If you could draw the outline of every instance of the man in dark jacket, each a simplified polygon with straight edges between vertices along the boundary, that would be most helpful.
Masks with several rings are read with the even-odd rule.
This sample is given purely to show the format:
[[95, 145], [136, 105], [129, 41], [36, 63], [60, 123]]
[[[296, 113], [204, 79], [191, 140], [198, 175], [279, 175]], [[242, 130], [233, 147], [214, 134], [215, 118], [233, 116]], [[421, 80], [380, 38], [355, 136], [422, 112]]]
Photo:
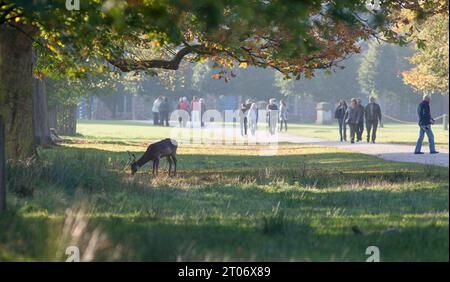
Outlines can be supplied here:
[[162, 97], [162, 100], [159, 106], [160, 124], [161, 125], [169, 126], [169, 105], [167, 97]]
[[350, 107], [348, 107], [346, 112], [345, 115], [345, 123], [349, 125], [350, 131], [350, 135], [351, 143], [355, 143], [355, 135], [357, 131], [358, 121], [358, 113], [359, 115], [357, 100], [354, 98], [352, 98]]
[[429, 95], [424, 95], [423, 100], [418, 107], [419, 126], [420, 128], [419, 133], [419, 137], [416, 144], [415, 150], [414, 154], [422, 154], [421, 149], [425, 133], [428, 138], [430, 153], [434, 154], [438, 153], [435, 148], [434, 135], [432, 131], [431, 126], [436, 121], [431, 117], [430, 104], [431, 99]]
[[347, 110], [347, 102], [346, 104], [345, 100], [340, 100], [339, 105], [336, 109], [335, 112], [335, 117], [338, 121], [340, 138], [340, 141], [347, 141], [346, 135], [346, 131], [345, 114]]
[[[371, 143], [375, 143], [376, 138], [376, 134], [378, 126], [378, 122], [382, 123], [381, 122], [382, 115], [380, 106], [376, 103], [375, 96], [374, 98], [373, 96], [369, 98], [369, 103], [366, 105], [365, 110], [366, 129], [367, 131], [367, 142], [373, 141]], [[372, 138], [370, 138], [371, 133], [372, 131]]]
[[364, 111], [365, 109], [362, 103], [361, 99], [357, 99], [357, 114], [358, 118], [356, 134], [357, 136], [357, 142], [362, 141], [362, 137], [364, 129]]

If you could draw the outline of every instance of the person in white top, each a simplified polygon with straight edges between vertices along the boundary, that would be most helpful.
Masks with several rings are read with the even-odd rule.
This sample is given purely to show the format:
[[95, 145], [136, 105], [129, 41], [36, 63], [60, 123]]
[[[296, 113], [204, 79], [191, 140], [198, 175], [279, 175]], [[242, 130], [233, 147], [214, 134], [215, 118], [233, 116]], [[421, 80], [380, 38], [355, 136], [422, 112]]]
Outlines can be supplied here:
[[250, 131], [253, 137], [255, 135], [257, 126], [258, 113], [258, 109], [255, 103], [252, 103], [247, 113], [247, 118], [249, 126]]
[[158, 125], [160, 120], [159, 109], [159, 107], [162, 101], [162, 97], [160, 96], [155, 99], [155, 100], [152, 107], [153, 119], [153, 123], [154, 125]]
[[285, 131], [287, 131], [287, 120], [288, 110], [286, 102], [283, 100], [281, 100], [280, 103], [279, 111], [280, 129], [280, 133], [283, 129], [283, 122], [285, 126]]

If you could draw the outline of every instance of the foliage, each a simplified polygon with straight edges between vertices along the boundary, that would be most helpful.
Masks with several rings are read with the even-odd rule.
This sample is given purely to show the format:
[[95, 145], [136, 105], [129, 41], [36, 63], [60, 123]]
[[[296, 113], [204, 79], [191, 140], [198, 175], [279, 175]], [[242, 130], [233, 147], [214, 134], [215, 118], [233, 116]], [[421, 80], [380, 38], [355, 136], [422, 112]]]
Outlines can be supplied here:
[[426, 43], [423, 48], [416, 48], [416, 53], [410, 58], [410, 62], [415, 66], [411, 69], [403, 72], [403, 78], [406, 83], [411, 85], [416, 89], [422, 91], [427, 91], [444, 93], [448, 93], [449, 89], [449, 82], [448, 78], [449, 74], [449, 18], [448, 13], [436, 15], [426, 20], [421, 26], [421, 31], [417, 36]]
[[279, 73], [275, 73], [274, 82], [275, 86], [277, 86], [278, 87], [281, 94], [281, 95], [286, 96], [291, 96], [295, 94], [294, 85], [293, 81], [289, 79], [287, 79], [282, 75]]
[[[33, 26], [40, 31], [39, 44], [48, 51], [55, 67], [61, 70], [74, 69], [76, 74], [96, 70], [110, 69], [105, 60], [123, 71], [139, 70], [148, 71], [154, 68], [177, 69], [184, 58], [196, 61], [210, 59], [217, 65], [228, 68], [238, 65], [242, 67], [249, 65], [274, 68], [284, 74], [298, 79], [303, 75], [309, 78], [313, 76], [316, 69], [337, 67], [340, 60], [350, 54], [359, 52], [359, 47], [354, 43], [372, 36], [381, 37], [385, 40], [403, 44], [406, 37], [390, 28], [399, 21], [398, 12], [407, 10], [423, 18], [442, 11], [441, 3], [434, 1], [419, 4], [408, 1], [383, 1], [381, 9], [377, 11], [367, 10], [366, 1], [347, 0], [343, 1], [252, 1], [232, 0], [220, 1], [198, 0], [178, 1], [164, 0], [139, 2], [135, 1], [90, 0], [81, 1], [81, 11], [67, 11], [63, 1], [34, 0], [1, 1], [0, 24], [8, 24], [20, 29], [16, 22]], [[218, 74], [217, 78], [230, 76], [230, 72], [224, 71]]]
[[358, 70], [358, 80], [360, 87], [362, 91], [367, 97], [371, 95], [378, 96], [376, 85], [376, 76], [378, 73], [377, 67], [380, 59], [379, 50], [379, 44], [375, 41], [370, 41], [367, 47], [367, 51], [362, 58], [360, 66]]

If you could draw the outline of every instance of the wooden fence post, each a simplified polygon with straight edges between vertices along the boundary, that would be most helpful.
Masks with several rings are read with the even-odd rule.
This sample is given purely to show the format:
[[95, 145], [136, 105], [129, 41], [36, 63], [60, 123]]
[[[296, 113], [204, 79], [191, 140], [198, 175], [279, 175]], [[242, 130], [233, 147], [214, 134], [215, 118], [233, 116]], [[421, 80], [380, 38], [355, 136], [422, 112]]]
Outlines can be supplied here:
[[5, 171], [5, 159], [6, 161], [5, 152], [5, 134], [4, 129], [3, 118], [0, 114], [0, 215], [6, 211], [6, 192]]

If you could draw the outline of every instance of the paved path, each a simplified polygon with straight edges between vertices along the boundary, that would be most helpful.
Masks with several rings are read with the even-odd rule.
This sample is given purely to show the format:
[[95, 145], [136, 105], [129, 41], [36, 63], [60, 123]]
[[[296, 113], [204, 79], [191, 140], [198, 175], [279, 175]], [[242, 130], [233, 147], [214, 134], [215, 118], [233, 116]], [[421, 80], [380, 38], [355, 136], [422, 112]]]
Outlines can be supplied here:
[[[311, 144], [341, 148], [351, 151], [376, 156], [383, 159], [392, 161], [428, 164], [449, 167], [449, 153], [448, 149], [440, 149], [438, 154], [431, 154], [427, 153], [423, 155], [417, 155], [413, 154], [414, 150], [414, 145], [408, 145], [384, 143], [378, 143], [374, 144], [363, 142], [352, 144], [343, 142], [336, 142], [315, 138], [304, 137], [282, 133], [279, 137], [279, 142], [286, 142], [302, 144]], [[428, 146], [423, 146], [423, 152], [428, 152]]]

